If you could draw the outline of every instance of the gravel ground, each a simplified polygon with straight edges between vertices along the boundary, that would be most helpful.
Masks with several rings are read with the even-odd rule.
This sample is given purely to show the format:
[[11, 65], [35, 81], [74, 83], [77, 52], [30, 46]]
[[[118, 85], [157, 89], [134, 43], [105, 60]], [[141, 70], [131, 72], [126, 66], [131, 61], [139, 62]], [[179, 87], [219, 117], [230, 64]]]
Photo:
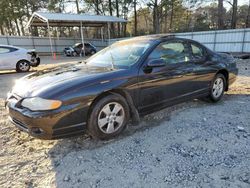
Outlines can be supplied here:
[[[243, 187], [250, 188], [250, 84], [250, 61], [239, 61], [240, 74], [236, 82], [220, 103], [215, 104], [207, 103], [197, 100], [181, 104], [144, 117], [138, 126], [129, 127], [119, 138], [107, 142], [91, 140], [87, 135], [60, 140], [46, 141], [33, 138], [19, 131], [7, 121], [7, 115], [4, 109], [4, 100], [0, 98], [0, 187], [120, 187]], [[5, 90], [9, 87], [5, 82]], [[2, 89], [3, 79], [0, 83]]]

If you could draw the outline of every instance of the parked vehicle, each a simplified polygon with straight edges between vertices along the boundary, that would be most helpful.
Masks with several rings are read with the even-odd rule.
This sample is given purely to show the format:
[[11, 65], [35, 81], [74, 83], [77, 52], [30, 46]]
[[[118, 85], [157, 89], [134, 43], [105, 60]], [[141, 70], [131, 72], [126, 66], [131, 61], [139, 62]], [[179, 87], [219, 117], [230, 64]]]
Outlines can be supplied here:
[[[77, 43], [71, 47], [68, 47], [64, 49], [64, 54], [67, 56], [77, 56], [84, 55], [83, 47], [82, 43]], [[84, 43], [85, 56], [86, 55], [92, 55], [96, 53], [97, 51], [96, 47], [93, 44], [89, 43]]]
[[22, 48], [14, 46], [6, 45], [0, 45], [0, 70], [15, 69], [16, 69], [17, 72], [28, 72], [31, 66], [36, 67], [40, 64], [40, 59], [37, 54], [35, 50], [29, 50]]
[[11, 121], [19, 128], [38, 138], [49, 139], [59, 138], [79, 134], [88, 131], [93, 137], [101, 139], [108, 139], [118, 135], [125, 129], [129, 119], [137, 123], [142, 115], [148, 114], [172, 105], [196, 98], [206, 98], [213, 102], [219, 101], [224, 93], [235, 80], [238, 72], [235, 61], [231, 56], [223, 55], [213, 52], [197, 42], [191, 40], [162, 35], [155, 35], [151, 36], [139, 37], [114, 43], [91, 57], [85, 62], [55, 68], [34, 73], [18, 80], [12, 91], [8, 95], [6, 103]]

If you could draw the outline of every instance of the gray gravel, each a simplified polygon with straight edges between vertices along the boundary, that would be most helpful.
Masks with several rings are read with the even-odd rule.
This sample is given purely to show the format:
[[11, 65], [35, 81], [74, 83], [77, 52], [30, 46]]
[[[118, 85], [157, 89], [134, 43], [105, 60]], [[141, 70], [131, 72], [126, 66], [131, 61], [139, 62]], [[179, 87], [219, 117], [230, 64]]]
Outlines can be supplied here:
[[46, 141], [35, 139], [19, 131], [7, 122], [7, 116], [3, 108], [3, 100], [0, 100], [0, 145], [2, 149], [0, 153], [0, 187], [7, 187], [133, 187], [245, 187], [250, 188], [250, 104], [250, 67], [248, 62], [239, 62], [240, 75], [238, 80], [222, 101], [216, 104], [207, 103], [197, 100], [192, 101], [178, 105], [144, 117], [139, 126], [130, 126], [120, 137], [106, 142], [92, 140], [87, 135], [55, 141]]
[[[115, 185], [115, 187], [164, 187], [168, 186], [175, 187], [234, 187], [238, 186], [245, 187], [250, 187], [250, 128], [249, 124], [250, 120], [250, 108], [245, 105], [250, 103], [250, 96], [235, 96], [234, 98], [228, 96], [221, 103], [214, 105], [204, 103], [198, 101], [186, 104], [179, 109], [173, 112], [170, 120], [161, 122], [148, 120], [143, 122], [140, 129], [132, 130], [129, 131], [119, 139], [106, 143], [100, 145], [91, 143], [83, 143], [81, 139], [71, 140], [77, 148], [65, 152], [65, 156], [52, 161], [56, 170], [56, 182], [59, 187], [67, 187], [72, 185], [78, 187], [111, 187]], [[65, 145], [65, 141], [61, 141], [56, 149], [50, 151], [54, 155], [62, 154], [63, 150], [58, 149]], [[163, 114], [172, 114], [168, 111], [162, 111]], [[84, 142], [94, 142], [92, 140]], [[242, 126], [239, 130], [238, 126]]]

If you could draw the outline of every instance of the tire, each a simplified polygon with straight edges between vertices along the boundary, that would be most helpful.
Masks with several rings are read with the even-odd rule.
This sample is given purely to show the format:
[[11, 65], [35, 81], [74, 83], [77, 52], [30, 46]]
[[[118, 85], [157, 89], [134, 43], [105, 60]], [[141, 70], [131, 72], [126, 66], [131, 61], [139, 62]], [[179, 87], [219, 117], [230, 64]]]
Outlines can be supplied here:
[[129, 107], [125, 99], [121, 95], [117, 94], [112, 94], [102, 98], [94, 104], [94, 106], [91, 111], [89, 118], [87, 127], [90, 135], [94, 138], [97, 139], [105, 140], [113, 138], [121, 133], [126, 127], [127, 123], [129, 119]]
[[90, 53], [90, 55], [92, 55], [96, 53], [96, 51], [95, 50], [91, 50]]
[[37, 61], [35, 65], [32, 66], [34, 67], [38, 67], [40, 64], [40, 57], [37, 57], [36, 60]]
[[224, 94], [224, 93], [226, 86], [227, 83], [224, 75], [220, 73], [218, 74], [217, 74], [213, 80], [211, 85], [210, 92], [208, 99], [212, 102], [216, 102], [220, 101]]
[[26, 60], [20, 60], [16, 65], [16, 71], [19, 72], [28, 72], [30, 69], [30, 62]]

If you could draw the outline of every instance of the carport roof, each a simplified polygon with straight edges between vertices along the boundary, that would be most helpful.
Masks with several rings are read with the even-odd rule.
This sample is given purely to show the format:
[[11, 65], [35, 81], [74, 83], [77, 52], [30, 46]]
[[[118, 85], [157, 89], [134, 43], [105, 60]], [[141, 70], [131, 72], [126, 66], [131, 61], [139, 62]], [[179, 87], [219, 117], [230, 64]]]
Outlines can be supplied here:
[[67, 26], [80, 26], [81, 21], [83, 26], [97, 27], [102, 26], [108, 23], [123, 23], [128, 21], [122, 18], [111, 16], [93, 15], [83, 14], [79, 14], [59, 13], [39, 12], [34, 12], [27, 25], [30, 26], [47, 26], [48, 22], [50, 26], [62, 26], [60, 27]]

